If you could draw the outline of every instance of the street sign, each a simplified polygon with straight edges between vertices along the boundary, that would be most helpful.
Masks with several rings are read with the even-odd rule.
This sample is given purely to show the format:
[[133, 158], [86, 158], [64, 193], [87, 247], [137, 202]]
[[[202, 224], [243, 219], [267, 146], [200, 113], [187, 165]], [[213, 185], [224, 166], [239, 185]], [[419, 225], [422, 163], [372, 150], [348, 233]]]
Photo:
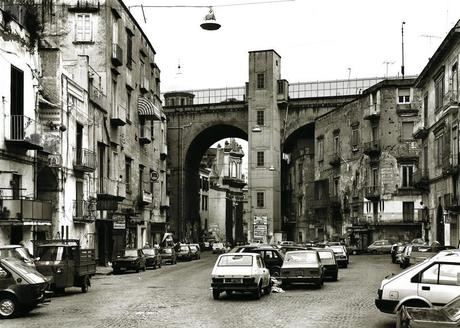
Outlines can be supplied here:
[[151, 181], [154, 182], [158, 181], [159, 177], [159, 173], [156, 171], [151, 171], [150, 176]]

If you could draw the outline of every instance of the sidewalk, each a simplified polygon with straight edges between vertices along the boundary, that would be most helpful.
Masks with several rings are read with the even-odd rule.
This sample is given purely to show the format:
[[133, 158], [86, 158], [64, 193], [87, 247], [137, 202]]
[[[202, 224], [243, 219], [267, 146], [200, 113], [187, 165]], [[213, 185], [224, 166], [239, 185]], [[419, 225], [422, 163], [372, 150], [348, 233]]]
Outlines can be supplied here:
[[96, 266], [96, 275], [108, 275], [112, 273], [112, 267], [110, 266]]

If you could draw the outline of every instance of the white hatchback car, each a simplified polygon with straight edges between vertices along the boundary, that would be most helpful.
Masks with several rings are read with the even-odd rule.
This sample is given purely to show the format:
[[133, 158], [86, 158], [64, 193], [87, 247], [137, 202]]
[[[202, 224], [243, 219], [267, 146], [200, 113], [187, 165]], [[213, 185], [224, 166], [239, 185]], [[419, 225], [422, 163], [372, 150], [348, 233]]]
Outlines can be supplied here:
[[220, 293], [225, 291], [228, 295], [234, 292], [249, 292], [254, 294], [257, 299], [261, 299], [262, 293], [269, 294], [272, 288], [269, 271], [265, 266], [260, 254], [254, 253], [227, 253], [219, 256], [215, 264], [211, 275], [212, 281], [211, 286], [214, 300], [219, 299]]

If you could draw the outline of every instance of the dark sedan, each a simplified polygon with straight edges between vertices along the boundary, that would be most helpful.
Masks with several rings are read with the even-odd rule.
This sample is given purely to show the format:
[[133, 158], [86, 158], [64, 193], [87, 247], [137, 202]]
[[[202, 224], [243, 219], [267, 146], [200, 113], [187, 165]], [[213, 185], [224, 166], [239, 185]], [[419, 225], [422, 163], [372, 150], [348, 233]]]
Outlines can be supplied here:
[[160, 250], [162, 261], [169, 263], [172, 265], [177, 263], [176, 253], [173, 247], [165, 247]]
[[143, 248], [142, 250], [145, 256], [145, 259], [146, 267], [152, 267], [153, 269], [160, 268], [161, 268], [162, 257], [161, 256], [159, 249], [155, 248]]
[[189, 245], [181, 245], [179, 251], [176, 253], [178, 261], [179, 260], [185, 260], [189, 261], [192, 260], [193, 255]]
[[276, 277], [280, 275], [281, 266], [283, 265], [284, 255], [278, 249], [268, 245], [266, 246], [261, 246], [256, 248], [252, 248], [244, 249], [238, 252], [251, 253], [256, 253], [260, 254], [266, 266], [270, 270], [270, 275]]
[[115, 259], [112, 263], [113, 273], [119, 273], [123, 271], [131, 270], [135, 270], [137, 273], [141, 270], [145, 271], [146, 267], [145, 256], [142, 249], [125, 249], [122, 254]]
[[301, 251], [293, 251], [287, 252], [281, 270], [280, 278], [284, 287], [286, 287], [294, 283], [312, 283], [319, 288], [323, 285], [324, 277], [324, 268], [316, 250], [305, 250]]
[[338, 264], [336, 260], [335, 254], [332, 250], [328, 249], [318, 249], [317, 251], [318, 253], [324, 268], [324, 273], [325, 277], [331, 278], [333, 281], [337, 281], [338, 277]]

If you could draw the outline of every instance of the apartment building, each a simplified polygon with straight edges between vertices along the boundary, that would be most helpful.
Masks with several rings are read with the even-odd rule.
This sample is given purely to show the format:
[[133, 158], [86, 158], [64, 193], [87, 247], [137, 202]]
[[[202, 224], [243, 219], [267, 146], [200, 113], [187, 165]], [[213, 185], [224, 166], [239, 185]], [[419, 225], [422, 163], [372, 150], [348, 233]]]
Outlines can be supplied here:
[[[37, 4], [41, 11], [43, 29], [40, 50], [44, 64], [49, 61], [64, 67], [71, 74], [66, 76], [66, 81], [79, 81], [68, 85], [64, 91], [51, 87], [53, 71], [46, 75], [44, 92], [48, 95], [50, 103], [59, 106], [47, 112], [54, 117], [53, 125], [66, 126], [66, 138], [61, 138], [61, 155], [70, 165], [57, 167], [57, 171], [65, 171], [64, 176], [75, 176], [75, 181], [65, 182], [71, 184], [65, 190], [69, 195], [64, 198], [65, 221], [61, 214], [54, 229], [62, 237], [83, 238], [74, 226], [81, 224], [94, 225], [94, 233], [85, 228], [85, 234], [91, 236], [100, 263], [104, 265], [125, 247], [141, 247], [147, 243], [158, 242], [166, 229], [169, 198], [166, 192], [166, 160], [168, 152], [166, 142], [166, 120], [162, 110], [160, 96], [160, 71], [155, 62], [155, 51], [152, 45], [123, 2], [118, 0], [90, 1], [65, 0], [52, 2], [38, 0]], [[75, 99], [74, 95], [65, 97], [77, 83], [81, 89], [83, 107]], [[62, 75], [58, 74], [54, 78], [60, 81]], [[79, 116], [79, 108], [86, 107], [82, 112]], [[56, 53], [59, 53], [59, 61], [55, 60]], [[75, 62], [77, 68], [71, 67]]]
[[422, 144], [421, 169], [415, 178], [417, 183], [426, 190], [423, 196], [423, 208], [421, 212], [427, 237], [431, 241], [436, 240], [443, 244], [457, 246], [459, 242], [459, 228], [458, 215], [460, 211], [459, 194], [459, 135], [458, 114], [459, 102], [458, 65], [460, 57], [460, 20], [452, 28], [416, 80], [416, 87], [420, 89], [422, 102], [418, 123], [414, 126], [414, 137], [420, 139]]

